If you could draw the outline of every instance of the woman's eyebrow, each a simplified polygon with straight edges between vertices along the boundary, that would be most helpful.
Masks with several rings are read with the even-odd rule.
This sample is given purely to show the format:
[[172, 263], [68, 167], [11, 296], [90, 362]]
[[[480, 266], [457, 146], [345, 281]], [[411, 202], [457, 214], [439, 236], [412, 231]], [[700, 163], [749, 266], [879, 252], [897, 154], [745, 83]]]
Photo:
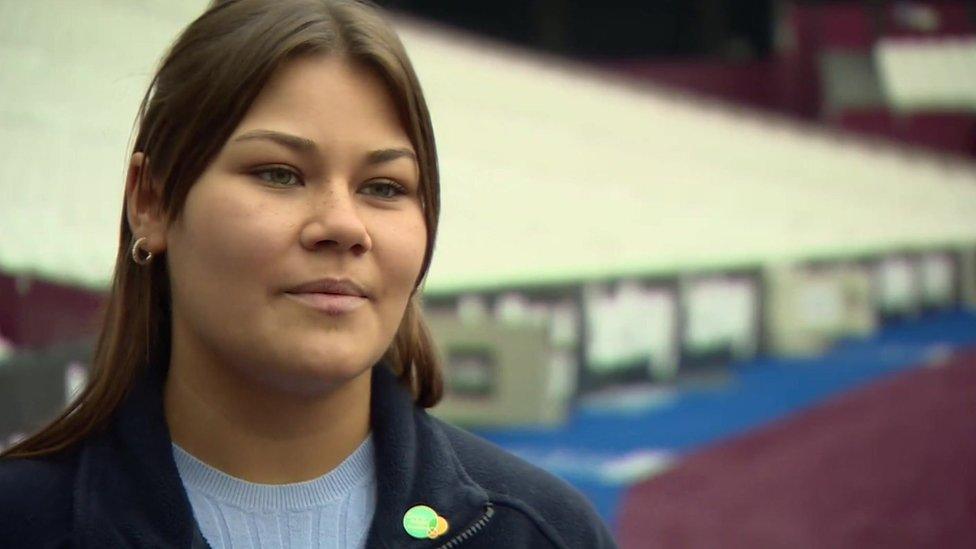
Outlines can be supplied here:
[[246, 132], [233, 139], [233, 142], [238, 142], [250, 140], [269, 140], [303, 153], [313, 152], [317, 152], [318, 148], [315, 142], [309, 139], [277, 131], [259, 129]]
[[417, 161], [416, 155], [413, 150], [406, 148], [388, 148], [370, 151], [366, 156], [366, 164], [373, 165], [388, 162], [401, 158], [407, 158], [415, 162]]
[[[278, 131], [259, 129], [246, 132], [233, 139], [233, 142], [252, 140], [269, 140], [302, 153], [317, 153], [319, 149], [315, 141], [302, 137]], [[398, 148], [386, 148], [369, 151], [365, 156], [365, 164], [374, 165], [393, 161], [402, 158], [407, 158], [417, 163], [416, 153], [411, 149], [402, 147]]]

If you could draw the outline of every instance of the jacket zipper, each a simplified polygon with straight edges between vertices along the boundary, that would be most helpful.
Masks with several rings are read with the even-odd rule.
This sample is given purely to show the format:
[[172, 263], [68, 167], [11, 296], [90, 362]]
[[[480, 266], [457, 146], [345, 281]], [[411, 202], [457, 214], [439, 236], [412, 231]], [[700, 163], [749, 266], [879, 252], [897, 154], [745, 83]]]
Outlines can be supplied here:
[[436, 549], [453, 549], [459, 546], [482, 530], [490, 521], [494, 514], [493, 504], [489, 501], [486, 505], [485, 513], [476, 521], [463, 531], [442, 545]]

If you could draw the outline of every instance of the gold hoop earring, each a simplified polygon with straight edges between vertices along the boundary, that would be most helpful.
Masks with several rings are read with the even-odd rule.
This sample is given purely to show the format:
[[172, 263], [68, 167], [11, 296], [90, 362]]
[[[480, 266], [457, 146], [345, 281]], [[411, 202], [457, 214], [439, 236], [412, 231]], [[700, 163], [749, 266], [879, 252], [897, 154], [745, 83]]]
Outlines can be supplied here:
[[[153, 257], [153, 253], [147, 250], [143, 250], [141, 246], [147, 239], [147, 237], [139, 237], [134, 243], [132, 247], [131, 254], [134, 262], [139, 265], [142, 266], [149, 264]], [[142, 255], [143, 252], [146, 255]]]

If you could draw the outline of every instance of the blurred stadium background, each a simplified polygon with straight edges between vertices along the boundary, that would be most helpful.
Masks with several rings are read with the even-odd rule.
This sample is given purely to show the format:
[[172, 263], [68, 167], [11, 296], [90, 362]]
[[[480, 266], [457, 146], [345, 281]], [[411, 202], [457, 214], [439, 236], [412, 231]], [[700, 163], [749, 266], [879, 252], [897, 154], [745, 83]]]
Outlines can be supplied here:
[[[449, 395], [435, 413], [471, 429], [573, 483], [591, 499], [626, 547], [825, 547], [976, 546], [976, 65], [976, 7], [970, 2], [669, 1], [604, 3], [563, 0], [472, 2], [389, 0], [389, 7], [419, 73], [432, 111], [442, 167], [443, 222], [424, 301], [447, 368]], [[42, 425], [82, 386], [116, 247], [127, 145], [139, 99], [166, 44], [205, 7], [204, 0], [0, 0], [0, 447]]]

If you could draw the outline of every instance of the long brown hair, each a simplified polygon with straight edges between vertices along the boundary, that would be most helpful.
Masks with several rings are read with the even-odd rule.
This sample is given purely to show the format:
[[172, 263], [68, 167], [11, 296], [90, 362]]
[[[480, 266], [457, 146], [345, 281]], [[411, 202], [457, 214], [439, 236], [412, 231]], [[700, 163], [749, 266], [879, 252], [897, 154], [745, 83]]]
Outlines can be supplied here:
[[[401, 120], [417, 153], [421, 179], [420, 197], [427, 228], [427, 248], [417, 283], [418, 289], [429, 267], [436, 234], [439, 211], [439, 176], [431, 121], [419, 82], [400, 40], [375, 6], [359, 0], [216, 0], [181, 33], [163, 59], [141, 103], [136, 121], [137, 132], [133, 150], [144, 152], [150, 163], [144, 180], [160, 185], [163, 208], [170, 220], [178, 220], [190, 188], [230, 136], [276, 68], [301, 55], [339, 55], [373, 70], [384, 79], [398, 108]], [[69, 448], [105, 424], [147, 364], [168, 364], [171, 342], [169, 280], [164, 260], [140, 268], [129, 255], [134, 241], [123, 203], [118, 250], [114, 274], [87, 386], [60, 416], [37, 433], [3, 452], [2, 457], [25, 457], [45, 455]], [[433, 407], [442, 396], [443, 382], [435, 350], [415, 291], [384, 360], [411, 389], [419, 406]]]

